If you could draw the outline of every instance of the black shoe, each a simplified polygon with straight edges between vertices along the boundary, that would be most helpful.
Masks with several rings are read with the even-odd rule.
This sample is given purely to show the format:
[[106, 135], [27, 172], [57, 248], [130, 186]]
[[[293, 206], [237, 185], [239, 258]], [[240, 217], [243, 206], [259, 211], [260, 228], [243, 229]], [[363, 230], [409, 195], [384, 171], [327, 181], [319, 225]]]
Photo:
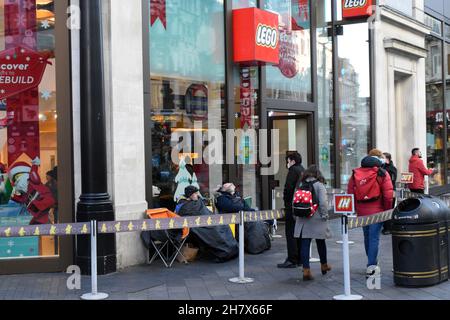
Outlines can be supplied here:
[[286, 269], [293, 268], [297, 268], [298, 264], [296, 263], [294, 263], [288, 260], [287, 260], [282, 264], [278, 264], [277, 267], [279, 268]]

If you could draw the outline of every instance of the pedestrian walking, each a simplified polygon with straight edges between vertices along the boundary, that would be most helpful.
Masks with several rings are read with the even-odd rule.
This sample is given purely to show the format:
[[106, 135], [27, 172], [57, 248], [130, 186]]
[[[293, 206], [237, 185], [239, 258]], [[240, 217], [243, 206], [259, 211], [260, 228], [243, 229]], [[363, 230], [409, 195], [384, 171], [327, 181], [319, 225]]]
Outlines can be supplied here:
[[305, 170], [302, 164], [302, 156], [296, 150], [295, 152], [289, 153], [286, 158], [287, 167], [289, 171], [286, 180], [283, 197], [286, 215], [285, 218], [285, 231], [288, 256], [284, 263], [276, 265], [279, 268], [295, 268], [300, 265], [300, 256], [299, 256], [301, 245], [301, 240], [294, 238], [295, 220], [292, 211], [292, 204], [295, 190]]
[[424, 194], [425, 188], [424, 181], [425, 176], [429, 176], [437, 173], [437, 169], [427, 169], [423, 162], [422, 157], [422, 153], [419, 148], [414, 148], [412, 151], [412, 155], [409, 161], [409, 172], [413, 174], [413, 183], [408, 185], [411, 192], [415, 193]]
[[[393, 196], [393, 203], [392, 208], [394, 209], [396, 206], [396, 184], [398, 175], [398, 171], [394, 164], [392, 159], [392, 155], [389, 153], [385, 152], [384, 154], [385, 158], [385, 162], [382, 168], [388, 172], [391, 178], [391, 179], [393, 186], [394, 191]], [[386, 221], [383, 225], [383, 227], [382, 234], [387, 235], [391, 233], [392, 223], [391, 221]]]
[[310, 249], [312, 240], [315, 238], [321, 264], [321, 271], [324, 276], [332, 269], [328, 263], [327, 258], [327, 251], [326, 240], [332, 237], [328, 222], [329, 214], [327, 191], [325, 186], [326, 182], [322, 174], [315, 164], [306, 170], [303, 175], [298, 193], [294, 197], [299, 196], [302, 190], [309, 190], [312, 194], [312, 202], [315, 207], [313, 210], [313, 215], [308, 217], [295, 217], [296, 221], [294, 235], [295, 238], [301, 238], [301, 250], [300, 254], [303, 267], [303, 281], [309, 281], [314, 279], [310, 267]]
[[[393, 197], [393, 187], [391, 178], [388, 172], [382, 168], [384, 161], [384, 154], [379, 150], [375, 149], [370, 152], [373, 156], [367, 156], [362, 160], [360, 168], [354, 170], [348, 185], [348, 194], [355, 194], [355, 204], [357, 215], [361, 217], [368, 216], [392, 209]], [[365, 249], [368, 260], [366, 276], [369, 277], [380, 274], [380, 269], [378, 265], [379, 241], [383, 223], [378, 223], [363, 228]]]

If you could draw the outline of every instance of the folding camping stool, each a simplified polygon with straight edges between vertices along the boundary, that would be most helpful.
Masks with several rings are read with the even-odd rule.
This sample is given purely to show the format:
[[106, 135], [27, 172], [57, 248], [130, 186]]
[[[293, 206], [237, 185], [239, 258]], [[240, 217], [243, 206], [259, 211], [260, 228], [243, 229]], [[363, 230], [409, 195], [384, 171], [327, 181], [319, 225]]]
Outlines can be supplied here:
[[[147, 257], [147, 264], [151, 264], [159, 257], [167, 268], [171, 268], [178, 255], [180, 255], [186, 260], [181, 250], [183, 247], [189, 235], [189, 228], [183, 228], [181, 239], [179, 240], [167, 230], [155, 231], [150, 231], [150, 241], [151, 245], [156, 251], [150, 259], [150, 251]], [[164, 219], [179, 218], [179, 216], [167, 209], [152, 209], [147, 211], [147, 216], [151, 219]], [[172, 254], [170, 254], [171, 248], [175, 250]]]

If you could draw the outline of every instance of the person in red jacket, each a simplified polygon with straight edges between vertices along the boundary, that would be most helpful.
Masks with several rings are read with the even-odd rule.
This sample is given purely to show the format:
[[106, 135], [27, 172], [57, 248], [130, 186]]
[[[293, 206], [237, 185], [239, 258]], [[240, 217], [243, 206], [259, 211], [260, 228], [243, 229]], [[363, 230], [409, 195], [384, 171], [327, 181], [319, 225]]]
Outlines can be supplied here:
[[413, 183], [408, 185], [411, 192], [415, 193], [424, 194], [425, 187], [424, 184], [424, 177], [427, 176], [432, 175], [438, 171], [434, 169], [427, 169], [424, 164], [422, 158], [422, 154], [419, 148], [414, 148], [412, 151], [412, 156], [409, 161], [409, 172], [413, 174], [414, 178]]
[[[388, 172], [381, 168], [385, 160], [382, 152], [376, 149], [371, 151], [369, 156], [365, 157], [362, 161], [361, 168], [355, 169], [348, 185], [348, 194], [355, 194], [355, 206], [358, 216], [368, 216], [392, 209], [394, 193], [392, 181]], [[368, 277], [381, 273], [378, 264], [379, 240], [383, 223], [378, 223], [363, 228], [365, 249], [368, 259], [367, 272]]]

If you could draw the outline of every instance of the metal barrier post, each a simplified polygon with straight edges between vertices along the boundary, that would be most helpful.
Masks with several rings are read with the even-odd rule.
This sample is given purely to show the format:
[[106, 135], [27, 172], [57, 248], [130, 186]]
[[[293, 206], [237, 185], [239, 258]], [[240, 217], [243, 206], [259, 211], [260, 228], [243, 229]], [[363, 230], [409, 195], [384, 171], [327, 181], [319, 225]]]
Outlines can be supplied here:
[[91, 222], [91, 231], [90, 235], [91, 239], [90, 244], [91, 242], [91, 282], [92, 292], [82, 295], [80, 299], [87, 300], [102, 300], [107, 299], [109, 295], [105, 293], [98, 293], [97, 286], [97, 221], [93, 220]]
[[[282, 236], [276, 234], [278, 227], [277, 221], [275, 218], [272, 228], [272, 239], [282, 238]], [[276, 191], [274, 188], [272, 191], [272, 210], [276, 210]]]
[[362, 296], [358, 295], [351, 295], [350, 272], [350, 263], [349, 252], [348, 229], [348, 217], [349, 216], [345, 215], [341, 217], [342, 230], [343, 242], [343, 248], [344, 280], [345, 294], [343, 295], [334, 296], [334, 300], [362, 300]]
[[254, 279], [245, 277], [245, 272], [244, 257], [245, 253], [244, 248], [244, 213], [242, 210], [240, 213], [239, 234], [239, 277], [229, 279], [230, 282], [240, 284], [245, 284], [254, 282]]

